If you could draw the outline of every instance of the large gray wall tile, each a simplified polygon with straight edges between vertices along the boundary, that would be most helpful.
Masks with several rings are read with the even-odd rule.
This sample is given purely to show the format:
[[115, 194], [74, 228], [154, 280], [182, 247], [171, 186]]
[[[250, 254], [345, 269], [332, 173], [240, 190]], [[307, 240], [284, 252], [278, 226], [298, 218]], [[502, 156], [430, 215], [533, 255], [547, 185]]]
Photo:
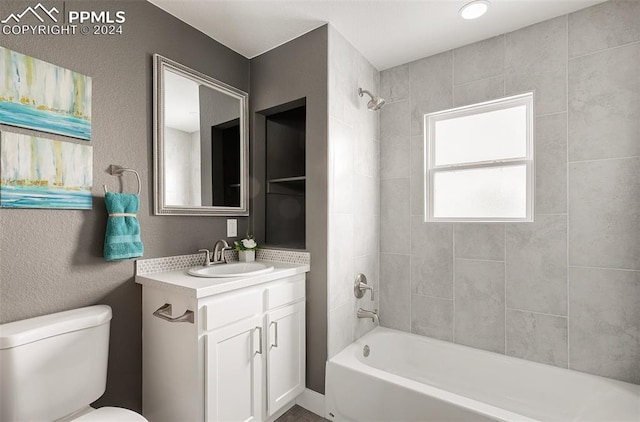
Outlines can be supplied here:
[[566, 68], [552, 68], [539, 72], [506, 74], [506, 95], [513, 95], [531, 91], [534, 92], [535, 111], [536, 115], [540, 115], [566, 111]]
[[[369, 254], [371, 250], [380, 251], [380, 216], [367, 213], [356, 213], [354, 220], [354, 233], [358, 236], [354, 238], [354, 248], [359, 249], [359, 245], [366, 245], [365, 249]], [[358, 250], [357, 255], [362, 254]]]
[[409, 136], [410, 134], [410, 104], [408, 100], [404, 100], [386, 105], [379, 111], [380, 115], [380, 139], [383, 140], [390, 137]]
[[570, 272], [570, 284], [571, 312], [569, 320], [570, 328], [570, 368], [638, 384], [640, 380], [640, 272], [571, 267]]
[[411, 184], [410, 189], [411, 211], [411, 215], [419, 215], [424, 216], [424, 185], [425, 181], [424, 152], [424, 136], [419, 135], [411, 137], [411, 155], [410, 159], [411, 163]]
[[459, 223], [455, 225], [455, 254], [456, 258], [495, 260], [504, 261], [505, 257], [505, 228], [504, 224]]
[[[407, 178], [410, 176], [410, 139], [409, 135], [398, 135], [394, 136], [386, 136], [382, 138], [380, 148], [380, 179]], [[408, 103], [408, 101], [403, 101], [403, 103]]]
[[379, 172], [380, 148], [380, 143], [377, 139], [377, 137], [366, 137], [361, 134], [362, 130], [359, 125], [356, 129], [356, 136], [354, 149], [355, 159], [355, 172], [358, 174], [371, 177], [379, 177]]
[[352, 294], [352, 286], [354, 278], [354, 217], [349, 214], [330, 214], [328, 228], [328, 238], [331, 245], [328, 256], [328, 264], [329, 300], [328, 309], [333, 309], [349, 301]]
[[566, 368], [568, 364], [568, 327], [567, 318], [507, 309], [506, 324], [506, 353], [511, 356], [560, 367]]
[[506, 260], [507, 304], [508, 308], [560, 315], [567, 315], [567, 218], [563, 215], [541, 215], [536, 217], [536, 221], [532, 223], [514, 223], [506, 225]]
[[399, 179], [381, 180], [381, 204], [380, 227], [381, 227], [380, 252], [386, 252], [403, 253], [408, 254], [408, 242], [410, 238], [410, 221], [409, 217], [410, 213], [410, 183], [408, 178], [404, 179]]
[[411, 287], [412, 293], [450, 299], [453, 299], [453, 225], [448, 223], [424, 223], [421, 216], [412, 216], [411, 221]]
[[640, 77], [638, 77], [638, 63], [640, 63], [640, 43], [628, 45], [569, 60], [569, 160], [574, 161], [635, 156], [640, 155]]
[[455, 266], [455, 342], [469, 346], [500, 353], [505, 353], [505, 271], [504, 262], [480, 261], [457, 259]]
[[640, 40], [640, 2], [636, 0], [612, 0], [569, 14], [569, 56], [573, 57], [616, 46]]
[[330, 116], [338, 118], [342, 121], [350, 125], [354, 124], [355, 115], [357, 114], [358, 96], [357, 92], [358, 70], [358, 54], [354, 54], [354, 48], [336, 30], [329, 26], [328, 37], [328, 59], [329, 63], [328, 82], [329, 83], [328, 90], [331, 94], [329, 97], [329, 112]]
[[353, 204], [353, 179], [354, 157], [354, 134], [352, 128], [335, 118], [330, 116], [329, 120], [330, 152], [329, 162], [330, 182], [329, 196], [330, 212], [351, 212]]
[[554, 213], [567, 213], [566, 203], [567, 193], [567, 112], [540, 117], [536, 119], [535, 154], [535, 176], [536, 180], [535, 191], [535, 214]]
[[454, 58], [454, 84], [461, 84], [486, 78], [502, 74], [504, 70], [505, 44], [504, 35], [495, 37], [461, 47], [457, 49], [453, 50]]
[[410, 257], [406, 255], [387, 254], [383, 253], [380, 256], [380, 322], [382, 326], [406, 331], [410, 331], [410, 276], [409, 271]]
[[570, 163], [569, 184], [569, 265], [628, 269], [640, 269], [640, 157], [624, 159]]
[[[374, 177], [355, 175], [353, 178], [353, 198], [354, 202], [353, 209], [354, 215], [360, 216], [364, 214], [370, 214], [374, 215], [379, 214], [380, 204], [380, 184], [378, 179]], [[372, 227], [371, 230], [376, 229], [376, 227]]]
[[[360, 88], [373, 91], [374, 95], [379, 95], [380, 83], [380, 73], [377, 68], [372, 65], [353, 45], [350, 45], [353, 54], [356, 55], [357, 69], [357, 83]], [[364, 114], [376, 114], [374, 113], [369, 113], [365, 103], [359, 101], [359, 110]]]
[[380, 77], [380, 96], [390, 103], [410, 98], [409, 64], [406, 64], [382, 71]]
[[354, 324], [355, 320], [353, 314], [353, 305], [351, 300], [349, 302], [329, 311], [329, 320], [328, 324], [329, 328], [328, 339], [328, 358], [331, 358], [351, 343], [353, 342]]
[[551, 67], [561, 67], [566, 66], [567, 58], [567, 16], [562, 16], [529, 26], [505, 35], [505, 68], [507, 73], [539, 73]]
[[453, 341], [453, 301], [451, 300], [430, 297], [417, 295], [411, 295], [411, 332], [417, 334], [448, 341]]
[[405, 177], [409, 177], [410, 163], [410, 103], [408, 99], [385, 106], [381, 111], [380, 165], [380, 178], [385, 179]]
[[505, 68], [506, 72], [506, 93], [513, 94], [531, 90], [535, 90], [535, 111], [537, 115], [566, 111], [567, 32], [567, 20], [566, 15], [527, 27], [517, 31], [506, 34]]
[[423, 132], [424, 114], [451, 108], [453, 103], [452, 58], [452, 51], [443, 53], [413, 62], [409, 64], [410, 74], [411, 100], [412, 113], [411, 128], [411, 135], [421, 135]]
[[503, 97], [505, 93], [505, 81], [504, 74], [492, 77], [459, 85], [455, 85], [453, 93], [454, 99], [453, 105], [456, 107], [474, 104]]

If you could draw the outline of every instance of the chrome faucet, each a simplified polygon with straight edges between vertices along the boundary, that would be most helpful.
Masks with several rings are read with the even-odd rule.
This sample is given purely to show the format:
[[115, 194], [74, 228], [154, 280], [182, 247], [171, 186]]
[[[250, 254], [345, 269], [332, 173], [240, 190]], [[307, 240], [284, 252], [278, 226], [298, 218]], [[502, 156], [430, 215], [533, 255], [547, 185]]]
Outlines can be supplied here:
[[210, 260], [210, 251], [207, 249], [199, 249], [198, 252], [206, 253], [205, 254], [205, 258], [203, 264], [203, 266], [208, 266], [212, 265], [211, 261]]
[[216, 264], [226, 263], [225, 251], [232, 249], [225, 240], [218, 240], [215, 244], [213, 254], [207, 249], [199, 249], [198, 252], [205, 253], [205, 258], [202, 266], [210, 266]]
[[379, 318], [378, 314], [377, 309], [373, 311], [366, 310], [362, 308], [359, 308], [357, 312], [357, 317], [360, 318], [371, 318], [372, 322], [373, 322], [378, 325], [379, 325]]
[[225, 251], [232, 249], [229, 245], [226, 240], [222, 239], [216, 242], [214, 246], [213, 255], [211, 265], [217, 264], [226, 263]]

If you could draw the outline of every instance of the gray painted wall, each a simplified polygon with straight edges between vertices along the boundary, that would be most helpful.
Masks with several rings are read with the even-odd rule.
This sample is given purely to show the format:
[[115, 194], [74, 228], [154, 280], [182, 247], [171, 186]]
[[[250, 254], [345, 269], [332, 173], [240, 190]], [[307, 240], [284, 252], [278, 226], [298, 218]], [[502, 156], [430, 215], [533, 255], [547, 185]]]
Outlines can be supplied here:
[[[633, 382], [640, 383], [640, 126], [640, 82], [637, 71], [640, 60], [640, 1], [611, 1], [502, 35], [381, 72], [381, 94], [389, 103], [381, 112], [381, 322], [386, 326], [535, 361]], [[424, 223], [422, 204], [423, 114], [522, 92], [535, 89], [536, 135], [536, 210], [534, 223], [498, 224], [468, 224]]]
[[[158, 53], [243, 90], [249, 91], [249, 61], [241, 56], [145, 1], [66, 1], [67, 9], [126, 11], [125, 35], [119, 36], [2, 36], [0, 43], [6, 47], [93, 77], [93, 141], [94, 163], [93, 211], [33, 210], [0, 209], [0, 322], [6, 322], [103, 302], [113, 307], [107, 391], [98, 404], [122, 406], [141, 411], [141, 288], [133, 281], [133, 261], [107, 263], [101, 258], [106, 219], [102, 186], [106, 184], [113, 190], [118, 189], [118, 180], [105, 172], [111, 163], [138, 169], [144, 183], [139, 215], [146, 258], [189, 253], [203, 247], [211, 247], [214, 241], [226, 235], [225, 218], [152, 216], [152, 53]], [[23, 2], [13, 5], [3, 1], [0, 10], [2, 16], [25, 7]], [[130, 176], [125, 176], [124, 189], [131, 192], [135, 184]], [[239, 218], [239, 235], [247, 231], [247, 218]], [[10, 130], [26, 133], [32, 132], [11, 128]]]
[[[370, 310], [378, 309], [379, 237], [380, 184], [379, 175], [379, 112], [370, 112], [367, 108], [368, 97], [360, 98], [357, 93], [359, 87], [379, 94], [380, 73], [339, 33], [330, 25], [329, 32], [329, 215], [328, 233], [330, 247], [328, 254], [328, 354], [329, 358], [375, 326], [370, 319], [357, 319], [356, 314], [359, 307]], [[354, 280], [357, 273], [364, 273], [375, 292], [375, 300], [371, 300], [369, 292], [358, 300], [353, 293]]]
[[307, 352], [307, 387], [324, 394], [324, 373], [327, 354], [327, 203], [328, 194], [327, 152], [327, 57], [328, 29], [324, 26], [251, 60], [251, 91], [250, 100], [252, 152], [253, 198], [251, 205], [253, 230], [259, 242], [264, 240], [265, 163], [264, 118], [256, 112], [306, 97], [306, 237], [307, 249], [311, 254], [311, 271], [307, 276], [306, 326], [307, 330], [306, 346]]

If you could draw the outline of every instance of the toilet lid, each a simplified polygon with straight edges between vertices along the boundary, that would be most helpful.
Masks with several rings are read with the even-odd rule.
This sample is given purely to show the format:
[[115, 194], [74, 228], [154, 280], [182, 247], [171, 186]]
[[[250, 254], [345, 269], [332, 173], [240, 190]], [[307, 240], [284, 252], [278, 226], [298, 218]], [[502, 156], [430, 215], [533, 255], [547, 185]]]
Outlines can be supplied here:
[[114, 407], [101, 407], [84, 415], [77, 419], [74, 419], [74, 422], [148, 422], [146, 418], [137, 413], [127, 409]]

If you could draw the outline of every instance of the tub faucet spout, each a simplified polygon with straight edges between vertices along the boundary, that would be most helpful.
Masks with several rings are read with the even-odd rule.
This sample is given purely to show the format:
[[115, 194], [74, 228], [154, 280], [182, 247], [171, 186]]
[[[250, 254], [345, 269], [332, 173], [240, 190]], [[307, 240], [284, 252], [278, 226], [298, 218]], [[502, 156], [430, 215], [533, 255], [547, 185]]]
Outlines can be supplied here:
[[377, 309], [373, 311], [366, 310], [362, 308], [359, 308], [357, 312], [357, 317], [360, 318], [371, 318], [372, 321], [377, 325], [379, 325], [379, 318], [378, 314]]

